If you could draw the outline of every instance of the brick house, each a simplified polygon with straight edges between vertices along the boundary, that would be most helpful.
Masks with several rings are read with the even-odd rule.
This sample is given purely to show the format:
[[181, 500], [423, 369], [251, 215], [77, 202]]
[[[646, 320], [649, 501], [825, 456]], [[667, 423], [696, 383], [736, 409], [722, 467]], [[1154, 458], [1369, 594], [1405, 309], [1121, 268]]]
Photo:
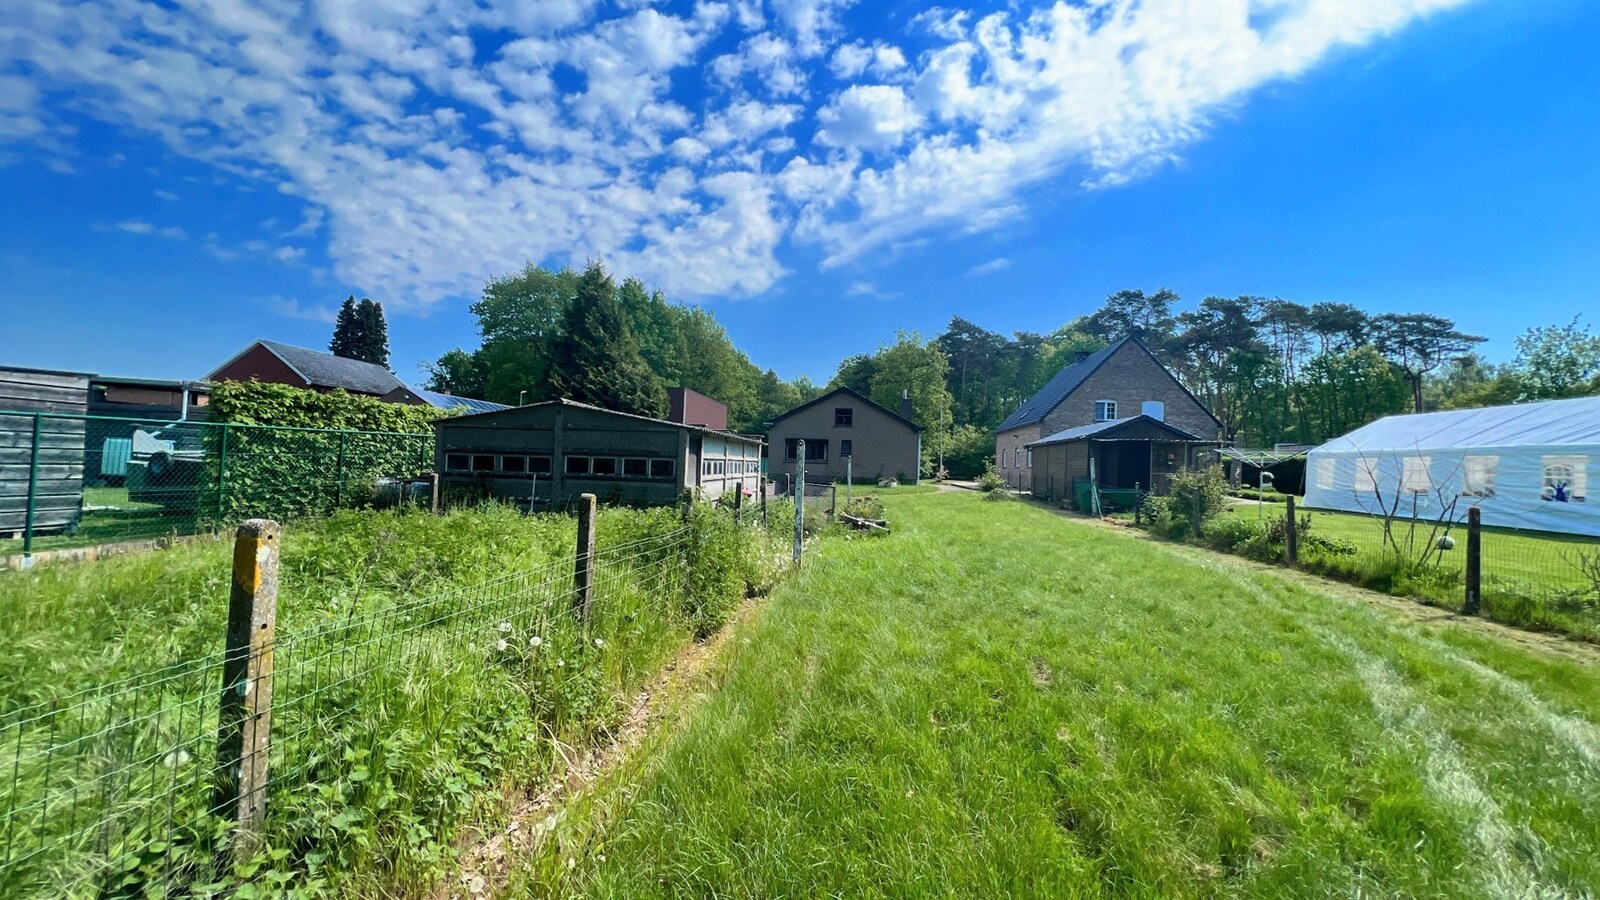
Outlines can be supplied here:
[[398, 389], [407, 390], [406, 386], [387, 368], [373, 363], [340, 357], [325, 352], [259, 339], [208, 375], [206, 380], [213, 383], [231, 380], [282, 384], [324, 392], [341, 389], [350, 393], [382, 398]]
[[[1110, 442], [1119, 439], [1102, 428], [1074, 437], [1081, 428], [1143, 417], [1160, 426], [1145, 425], [1122, 433], [1120, 440], [1154, 440], [1160, 436], [1185, 448], [1175, 463], [1181, 467], [1192, 464], [1197, 445], [1217, 443], [1222, 429], [1220, 423], [1138, 339], [1129, 335], [1094, 353], [1081, 354], [1075, 362], [1063, 369], [996, 429], [996, 469], [1009, 485], [1026, 489], [1035, 488], [1037, 455], [1044, 441], [1066, 434], [1069, 441], [1101, 442], [1098, 452], [1110, 453]], [[1106, 456], [1100, 473], [1115, 465], [1120, 479], [1148, 486], [1159, 479], [1168, 455], [1154, 446], [1142, 448], [1150, 460], [1149, 467], [1132, 465], [1131, 448], [1121, 448], [1122, 456]], [[1053, 477], [1069, 479], [1087, 477], [1088, 444], [1082, 453], [1073, 453], [1073, 459], [1082, 461], [1084, 470], [1064, 469]]]
[[876, 403], [850, 388], [840, 387], [777, 417], [770, 425], [768, 437], [769, 473], [774, 478], [795, 473], [799, 441], [805, 441], [807, 481], [843, 480], [848, 470], [857, 480], [891, 477], [915, 484], [919, 479], [922, 427], [912, 421], [911, 400], [903, 399], [898, 413]]

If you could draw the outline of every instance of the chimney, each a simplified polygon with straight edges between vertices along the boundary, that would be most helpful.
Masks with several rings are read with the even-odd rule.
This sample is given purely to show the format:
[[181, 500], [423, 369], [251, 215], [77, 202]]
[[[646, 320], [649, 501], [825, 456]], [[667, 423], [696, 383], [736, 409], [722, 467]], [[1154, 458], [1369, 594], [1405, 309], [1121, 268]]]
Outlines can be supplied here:
[[900, 404], [900, 415], [907, 420], [913, 420], [913, 407], [912, 402], [909, 397], [909, 390], [903, 390], [903, 395]]

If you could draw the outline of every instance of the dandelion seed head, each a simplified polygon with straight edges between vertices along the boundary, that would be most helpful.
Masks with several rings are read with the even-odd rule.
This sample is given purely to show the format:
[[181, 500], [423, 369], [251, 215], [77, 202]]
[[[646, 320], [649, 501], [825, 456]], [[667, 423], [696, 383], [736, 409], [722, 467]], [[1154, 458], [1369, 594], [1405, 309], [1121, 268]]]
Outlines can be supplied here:
[[602, 648], [606, 645], [603, 639], [597, 637], [593, 641], [594, 645], [598, 648]]
[[529, 638], [529, 645], [534, 648], [538, 648], [542, 645], [543, 641], [541, 636], [535, 635]]
[[503, 621], [498, 624], [498, 630], [502, 633], [510, 632], [512, 625], [507, 621]]
[[508, 649], [508, 641], [501, 639], [496, 642], [496, 650], [503, 652]]

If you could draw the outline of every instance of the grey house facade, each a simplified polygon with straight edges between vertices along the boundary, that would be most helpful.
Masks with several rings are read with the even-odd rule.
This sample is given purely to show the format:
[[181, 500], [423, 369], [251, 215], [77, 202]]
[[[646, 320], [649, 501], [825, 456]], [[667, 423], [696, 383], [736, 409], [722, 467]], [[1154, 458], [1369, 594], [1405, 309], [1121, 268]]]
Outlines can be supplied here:
[[892, 411], [849, 388], [838, 388], [775, 418], [768, 432], [769, 471], [774, 478], [793, 475], [797, 467], [799, 441], [805, 441], [807, 481], [843, 480], [848, 470], [855, 479], [895, 478], [911, 484], [919, 481], [922, 427], [911, 420], [910, 400], [903, 400], [901, 412]]
[[686, 489], [714, 499], [743, 487], [747, 492], [759, 489], [762, 443], [759, 438], [618, 412], [568, 400], [556, 400], [493, 412], [444, 418], [436, 421], [436, 468], [445, 489], [482, 489], [495, 496], [539, 509], [562, 505], [585, 493], [594, 493], [602, 502], [635, 505], [664, 505], [676, 502]]
[[1217, 442], [1221, 433], [1221, 424], [1138, 339], [1130, 336], [1119, 340], [1097, 352], [1083, 355], [1052, 378], [1041, 390], [1018, 407], [996, 430], [996, 470], [1011, 486], [1032, 490], [1035, 485], [1039, 442], [1077, 427], [1097, 425], [1145, 414], [1182, 432], [1184, 441]]

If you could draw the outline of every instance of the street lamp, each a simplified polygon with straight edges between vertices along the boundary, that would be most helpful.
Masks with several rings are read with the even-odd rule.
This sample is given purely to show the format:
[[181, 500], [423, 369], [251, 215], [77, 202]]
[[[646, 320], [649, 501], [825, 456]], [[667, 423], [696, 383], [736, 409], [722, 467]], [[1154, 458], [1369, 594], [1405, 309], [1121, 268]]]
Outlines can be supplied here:
[[518, 405], [519, 407], [523, 405], [523, 400], [528, 392], [525, 388], [524, 390], [519, 391]]

